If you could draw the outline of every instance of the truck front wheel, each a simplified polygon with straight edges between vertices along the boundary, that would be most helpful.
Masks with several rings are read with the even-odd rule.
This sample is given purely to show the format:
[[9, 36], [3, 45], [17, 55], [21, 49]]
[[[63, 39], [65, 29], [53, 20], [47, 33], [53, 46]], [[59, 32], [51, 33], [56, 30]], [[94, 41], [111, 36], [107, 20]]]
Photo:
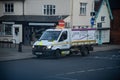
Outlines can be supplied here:
[[57, 49], [54, 54], [54, 58], [60, 58], [61, 56], [61, 51]]
[[88, 51], [87, 47], [83, 46], [80, 48], [81, 54], [83, 56], [87, 56], [89, 53], [89, 49]]

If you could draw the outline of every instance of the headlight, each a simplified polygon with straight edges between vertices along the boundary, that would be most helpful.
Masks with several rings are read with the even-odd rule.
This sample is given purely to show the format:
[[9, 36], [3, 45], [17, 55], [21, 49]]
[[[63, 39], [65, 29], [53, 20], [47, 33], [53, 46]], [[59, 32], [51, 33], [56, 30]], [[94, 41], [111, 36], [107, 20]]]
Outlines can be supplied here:
[[32, 48], [36, 47], [34, 46], [33, 44]]
[[50, 46], [47, 46], [47, 49], [51, 49], [52, 48], [51, 44]]

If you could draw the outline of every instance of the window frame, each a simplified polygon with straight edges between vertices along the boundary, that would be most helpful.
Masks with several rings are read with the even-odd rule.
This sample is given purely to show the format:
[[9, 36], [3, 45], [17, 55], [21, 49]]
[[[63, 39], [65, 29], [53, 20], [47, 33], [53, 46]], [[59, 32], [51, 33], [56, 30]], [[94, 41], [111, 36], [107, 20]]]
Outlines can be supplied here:
[[105, 16], [101, 16], [101, 21], [104, 22], [105, 22]]
[[102, 28], [102, 22], [98, 23], [97, 24], [97, 28], [100, 29]]
[[[13, 35], [12, 31], [13, 33], [13, 28], [12, 30], [13, 26], [12, 28], [13, 24], [4, 24], [4, 35]], [[9, 32], [6, 30], [11, 30]]]
[[56, 6], [54, 5], [43, 5], [43, 15], [55, 15], [56, 13]]
[[[2, 22], [1, 26], [0, 27], [1, 27], [0, 36], [12, 36], [13, 34], [13, 28], [14, 22]], [[9, 26], [10, 28], [10, 34], [6, 34], [8, 33], [4, 30], [8, 30], [4, 28], [8, 27], [8, 26], [5, 25], [12, 25], [10, 26]]]
[[60, 37], [59, 42], [61, 42], [67, 39], [68, 37], [68, 32], [67, 31], [63, 31]]
[[83, 2], [80, 2], [80, 15], [82, 16], [86, 16], [87, 12], [87, 3]]
[[12, 2], [5, 2], [4, 5], [4, 13], [14, 13], [14, 3]]

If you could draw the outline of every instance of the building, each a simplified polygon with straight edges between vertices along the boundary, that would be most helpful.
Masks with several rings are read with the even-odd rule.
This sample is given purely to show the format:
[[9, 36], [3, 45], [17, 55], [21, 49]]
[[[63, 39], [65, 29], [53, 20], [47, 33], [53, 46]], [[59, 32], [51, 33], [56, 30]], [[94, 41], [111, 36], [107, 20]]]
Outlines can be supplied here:
[[111, 39], [110, 37], [111, 40], [111, 43], [114, 44], [120, 44], [120, 37], [119, 39], [120, 33], [120, 7], [119, 0], [110, 0], [110, 4], [112, 11], [113, 16], [114, 18], [111, 22], [111, 33], [110, 31], [111, 35]]
[[[99, 18], [100, 14], [102, 13], [103, 9], [99, 7], [98, 10], [98, 12], [95, 16], [95, 2], [100, 0], [61, 0], [0, 0], [0, 40], [9, 39], [7, 40], [15, 39], [17, 43], [22, 42], [27, 45], [31, 44], [31, 41], [35, 41], [37, 37], [38, 38], [39, 38], [43, 31], [48, 28], [55, 28], [58, 24], [60, 20], [63, 20], [65, 23], [66, 27], [81, 28], [89, 28], [93, 27], [97, 28], [98, 26], [96, 25], [100, 23]], [[108, 0], [102, 0], [106, 2], [105, 6], [105, 10], [107, 10], [110, 11], [108, 5]], [[101, 16], [105, 17], [105, 21], [107, 19], [110, 14], [107, 13], [107, 11], [106, 12], [106, 14]], [[110, 29], [110, 27], [109, 23], [110, 19], [107, 21], [104, 22], [108, 22], [108, 29]], [[100, 4], [103, 5], [103, 4], [104, 3]], [[93, 22], [96, 21], [95, 23]], [[107, 41], [102, 41], [105, 42]]]
[[[64, 1], [64, 0], [31, 0], [0, 0], [0, 18], [0, 24], [1, 22], [0, 29], [0, 38], [1, 40], [8, 39], [8, 40], [15, 39], [17, 43], [22, 42], [25, 44], [30, 44], [31, 41], [37, 37], [41, 34], [42, 30], [49, 28], [51, 28], [55, 27], [58, 23], [59, 20], [62, 19], [66, 18], [69, 14], [70, 13], [69, 0]], [[14, 29], [15, 25], [16, 26], [22, 30], [18, 30], [17, 28]], [[61, 3], [62, 5], [63, 8], [61, 8]], [[17, 34], [17, 35], [13, 33], [16, 32]], [[39, 34], [39, 35], [35, 35], [35, 34]], [[67, 7], [65, 6], [68, 5]], [[15, 30], [17, 31], [14, 31]]]
[[109, 4], [108, 0], [0, 0], [0, 40], [8, 39], [9, 40], [15, 39], [16, 41], [16, 43], [22, 42], [27, 45], [31, 44], [32, 41], [34, 41], [39, 38], [43, 31], [48, 28], [55, 28], [58, 24], [60, 20], [63, 20], [65, 23], [66, 27], [81, 28], [87, 28], [94, 27], [98, 29], [97, 41], [99, 44], [104, 43], [109, 43], [110, 41], [110, 20], [113, 18], [112, 15]]
[[107, 43], [111, 42], [110, 41], [110, 30], [111, 26], [110, 23], [113, 18], [112, 14], [108, 0], [96, 0], [95, 3], [95, 14], [96, 12], [95, 19], [95, 25], [93, 25], [97, 27], [97, 38], [98, 44]]

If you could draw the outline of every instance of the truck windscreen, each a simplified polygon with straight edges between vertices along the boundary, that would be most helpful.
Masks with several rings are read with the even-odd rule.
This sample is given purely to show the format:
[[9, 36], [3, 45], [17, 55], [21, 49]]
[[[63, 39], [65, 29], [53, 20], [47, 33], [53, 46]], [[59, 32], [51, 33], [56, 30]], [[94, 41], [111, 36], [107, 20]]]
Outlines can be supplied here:
[[42, 35], [40, 39], [38, 40], [45, 40], [52, 41], [57, 40], [61, 32], [62, 31], [45, 31]]

